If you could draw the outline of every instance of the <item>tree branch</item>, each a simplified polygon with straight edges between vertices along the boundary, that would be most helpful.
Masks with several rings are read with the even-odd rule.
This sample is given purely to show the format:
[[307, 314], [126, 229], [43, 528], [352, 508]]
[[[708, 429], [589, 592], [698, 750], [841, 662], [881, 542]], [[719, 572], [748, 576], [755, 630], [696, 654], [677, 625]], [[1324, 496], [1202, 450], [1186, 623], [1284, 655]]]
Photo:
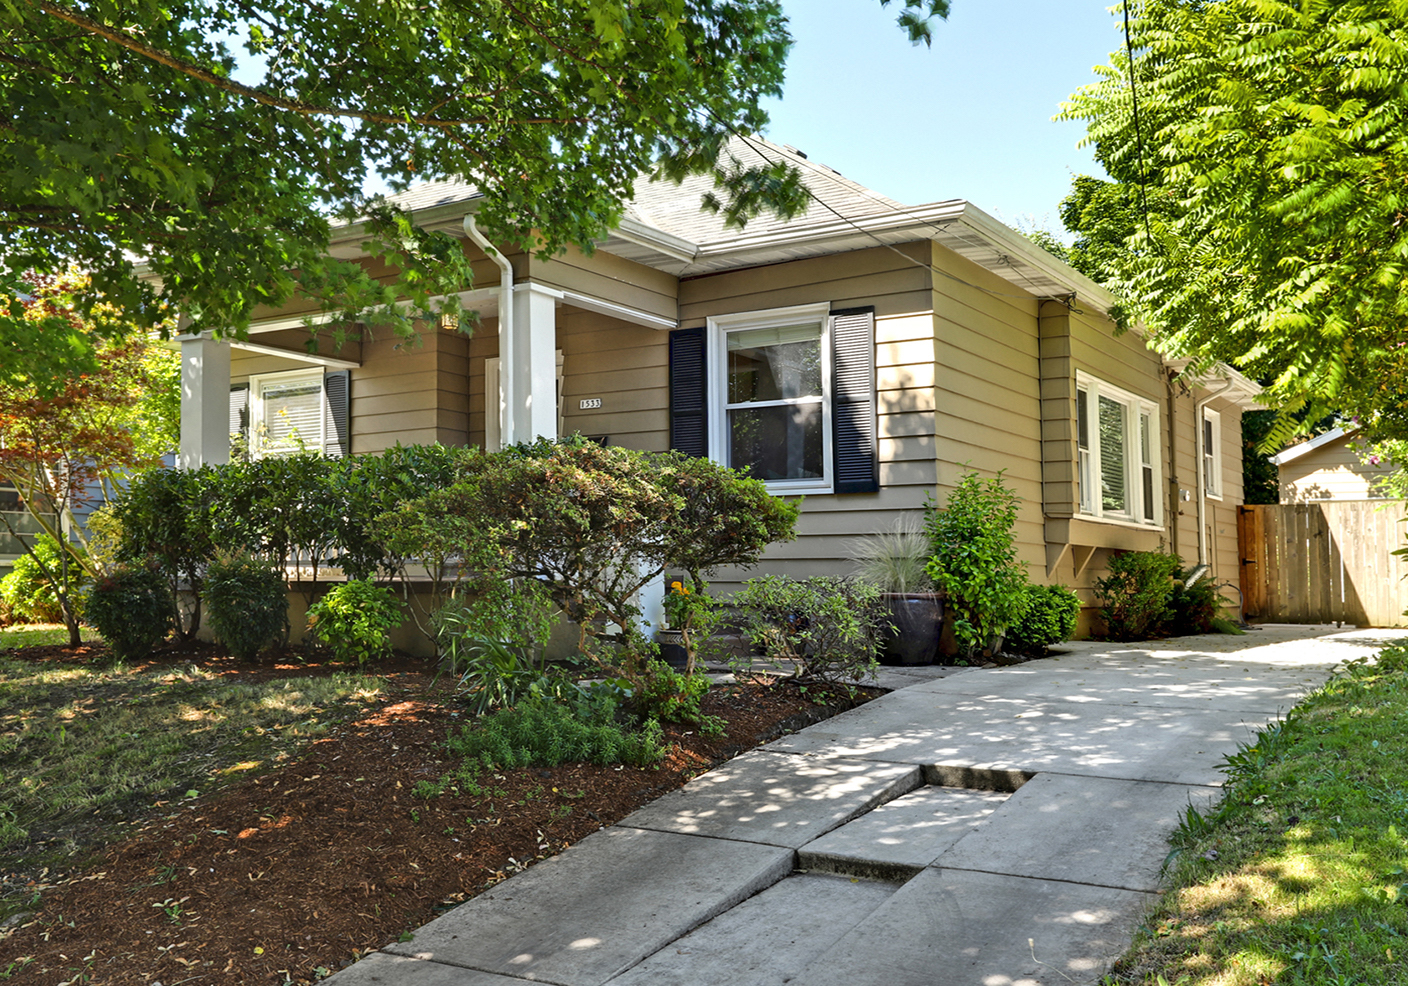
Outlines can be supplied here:
[[[364, 111], [343, 107], [314, 105], [301, 100], [277, 96], [237, 82], [151, 46], [122, 31], [103, 24], [67, 7], [44, 0], [30, 0], [40, 11], [72, 24], [92, 34], [110, 41], [139, 55], [226, 92], [275, 108], [306, 116], [339, 116], [390, 126], [411, 125], [444, 128], [479, 126], [503, 122], [491, 117], [456, 119], [444, 119], [432, 116], [402, 116]], [[510, 122], [516, 125], [552, 125], [587, 122], [584, 117], [516, 119]]]

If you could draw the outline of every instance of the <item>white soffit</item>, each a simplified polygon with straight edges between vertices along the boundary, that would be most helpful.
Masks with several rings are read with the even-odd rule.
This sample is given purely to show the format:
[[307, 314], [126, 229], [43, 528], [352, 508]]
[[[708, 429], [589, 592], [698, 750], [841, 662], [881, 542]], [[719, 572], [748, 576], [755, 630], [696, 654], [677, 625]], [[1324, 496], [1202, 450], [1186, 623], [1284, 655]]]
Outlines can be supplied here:
[[[1184, 378], [1187, 383], [1210, 390], [1219, 389], [1222, 381], [1230, 381], [1232, 385], [1219, 395], [1243, 410], [1266, 410], [1265, 406], [1257, 402], [1256, 397], [1263, 391], [1261, 386], [1226, 363], [1217, 362], [1208, 371]], [[1185, 358], [1164, 360], [1164, 365], [1181, 375], [1185, 373], [1191, 361]]]

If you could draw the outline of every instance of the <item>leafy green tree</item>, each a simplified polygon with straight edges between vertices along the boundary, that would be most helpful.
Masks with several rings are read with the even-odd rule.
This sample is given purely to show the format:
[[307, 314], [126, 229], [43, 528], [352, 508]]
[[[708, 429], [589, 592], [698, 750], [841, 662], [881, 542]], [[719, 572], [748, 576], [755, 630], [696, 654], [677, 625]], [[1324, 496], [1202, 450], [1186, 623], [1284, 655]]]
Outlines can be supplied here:
[[1062, 224], [1076, 236], [1065, 257], [1072, 267], [1101, 284], [1117, 281], [1128, 248], [1128, 241], [1140, 225], [1139, 190], [1129, 185], [1106, 181], [1086, 175], [1075, 175], [1070, 194], [1060, 203], [1059, 212]]
[[[1401, 326], [1408, 311], [1408, 225], [1402, 221], [1408, 165], [1408, 99], [1408, 4], [1400, 0], [1340, 0], [1307, 4], [1285, 0], [1146, 0], [1131, 9], [1135, 84], [1131, 90], [1129, 57], [1117, 51], [1102, 80], [1073, 94], [1062, 115], [1086, 120], [1099, 160], [1116, 180], [1143, 189], [1149, 204], [1149, 234], [1136, 230], [1132, 250], [1118, 262], [1118, 289], [1164, 349], [1202, 361], [1224, 360], [1265, 381], [1272, 403], [1312, 421], [1332, 409], [1374, 420], [1378, 412], [1402, 412], [1408, 392], [1408, 352], [1401, 346]], [[1298, 422], [1285, 413], [1268, 436], [1273, 444], [1296, 429]], [[1132, 94], [1137, 95], [1139, 124], [1136, 128]]]
[[0, 375], [0, 482], [17, 490], [23, 507], [42, 533], [60, 548], [55, 556], [40, 556], [17, 532], [8, 512], [0, 511], [0, 528], [27, 545], [30, 559], [57, 593], [58, 606], [69, 629], [71, 647], [80, 644], [77, 608], [71, 590], [74, 574], [97, 575], [96, 560], [85, 549], [85, 531], [72, 522], [74, 510], [106, 500], [123, 477], [155, 463], [157, 453], [174, 445], [176, 424], [162, 410], [180, 396], [160, 392], [176, 383], [168, 367], [175, 354], [155, 351], [141, 335], [114, 342], [103, 341], [107, 326], [127, 324], [111, 305], [96, 305], [85, 321], [67, 308], [67, 298], [86, 287], [86, 278], [67, 273], [59, 277], [32, 276], [18, 305], [21, 322], [30, 327], [57, 319], [64, 326], [63, 339], [84, 338], [92, 347], [94, 362], [91, 372], [66, 378], [44, 389], [25, 379]]
[[[141, 328], [159, 328], [174, 307], [187, 330], [241, 334], [256, 306], [278, 306], [299, 295], [325, 309], [408, 334], [433, 297], [457, 292], [470, 282], [470, 269], [457, 238], [412, 225], [407, 214], [362, 195], [369, 174], [401, 190], [414, 182], [459, 177], [481, 190], [480, 222], [492, 234], [548, 253], [569, 242], [588, 245], [619, 218], [639, 174], [713, 174], [720, 193], [710, 203], [740, 224], [763, 207], [794, 214], [807, 202], [797, 171], [784, 166], [744, 167], [723, 152], [730, 134], [764, 127], [763, 99], [780, 94], [790, 38], [777, 0], [435, 0], [425, 3], [310, 4], [293, 0], [90, 0], [80, 6], [51, 0], [0, 0], [0, 98], [12, 108], [0, 147], [0, 286], [18, 300], [24, 275], [79, 265], [93, 280], [72, 302], [83, 317], [102, 299], [117, 305]], [[15, 302], [0, 318], [1, 378], [26, 377], [39, 386], [94, 367], [94, 347], [57, 317], [39, 327], [22, 319]], [[331, 223], [358, 219], [372, 254], [396, 275], [381, 283], [368, 267], [330, 256]], [[899, 23], [914, 41], [928, 41], [933, 18], [947, 16], [948, 0], [904, 0]], [[238, 45], [256, 80], [236, 81]], [[33, 345], [43, 334], [61, 345]]]

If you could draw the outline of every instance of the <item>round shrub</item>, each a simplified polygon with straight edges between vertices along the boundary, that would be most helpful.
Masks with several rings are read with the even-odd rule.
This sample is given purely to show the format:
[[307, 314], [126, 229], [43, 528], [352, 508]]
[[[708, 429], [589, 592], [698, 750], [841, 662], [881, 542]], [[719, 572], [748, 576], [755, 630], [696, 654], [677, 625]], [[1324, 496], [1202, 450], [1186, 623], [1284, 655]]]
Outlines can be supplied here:
[[158, 572], [149, 565], [115, 569], [111, 574], [99, 578], [88, 597], [86, 612], [86, 620], [94, 626], [109, 645], [115, 658], [124, 662], [145, 658], [171, 627], [172, 606], [166, 584]]
[[403, 623], [402, 612], [391, 590], [374, 584], [369, 580], [350, 580], [334, 587], [307, 611], [309, 626], [317, 638], [331, 648], [338, 659], [345, 661], [355, 660], [360, 664], [389, 653], [390, 647], [389, 631]]
[[1220, 601], [1215, 583], [1205, 568], [1197, 579], [1192, 578], [1197, 568], [1180, 569], [1175, 573], [1173, 589], [1168, 601], [1168, 615], [1163, 629], [1170, 634], [1176, 636], [1217, 632], [1214, 622], [1220, 615]]
[[1116, 641], [1130, 641], [1146, 639], [1159, 632], [1169, 616], [1169, 603], [1174, 591], [1174, 576], [1181, 566], [1178, 556], [1154, 552], [1126, 551], [1111, 556], [1108, 565], [1109, 575], [1095, 582], [1097, 592], [1106, 602], [1100, 614], [1105, 624], [1107, 638]]
[[1051, 645], [1070, 639], [1075, 631], [1080, 610], [1080, 602], [1074, 592], [1062, 585], [1041, 586], [1033, 585], [1028, 588], [1028, 605], [1025, 615], [1008, 629], [1006, 640], [1007, 647], [1020, 653], [1038, 656], [1043, 655]]
[[[38, 560], [29, 553], [20, 554], [13, 563], [11, 571], [0, 580], [0, 598], [8, 608], [14, 622], [54, 623], [63, 622], [63, 609], [59, 590], [44, 569], [61, 578], [64, 549], [52, 536], [45, 534], [35, 539], [32, 549]], [[80, 590], [88, 575], [70, 556], [65, 588], [75, 617], [81, 617]], [[69, 551], [78, 550], [76, 546], [70, 546]]]
[[208, 621], [216, 641], [227, 648], [231, 654], [243, 661], [253, 661], [260, 650], [287, 628], [288, 592], [282, 576], [266, 563], [242, 555], [220, 558], [210, 563], [205, 576], [204, 597]]

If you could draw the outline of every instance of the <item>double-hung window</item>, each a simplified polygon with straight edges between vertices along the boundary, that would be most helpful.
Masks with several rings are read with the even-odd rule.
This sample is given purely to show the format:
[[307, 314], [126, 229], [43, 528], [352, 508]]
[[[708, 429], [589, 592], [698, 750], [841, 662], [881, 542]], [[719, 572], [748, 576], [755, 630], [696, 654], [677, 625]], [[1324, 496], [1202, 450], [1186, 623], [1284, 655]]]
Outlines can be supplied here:
[[1077, 372], [1077, 480], [1080, 513], [1103, 519], [1150, 525], [1161, 525], [1158, 404]]
[[829, 311], [827, 306], [806, 306], [767, 312], [719, 317], [710, 320], [713, 361], [717, 367], [711, 457], [733, 468], [744, 468], [778, 492], [830, 491], [832, 480], [831, 416], [832, 410]]
[[284, 456], [301, 451], [321, 451], [324, 441], [323, 370], [317, 369], [251, 377], [251, 454], [257, 458]]
[[253, 459], [285, 456], [305, 451], [337, 456], [348, 455], [349, 435], [349, 375], [347, 371], [326, 372], [319, 368], [253, 375], [248, 382], [231, 388], [230, 427], [232, 440], [242, 439], [247, 445], [247, 455]]
[[669, 342], [669, 397], [670, 447], [686, 454], [706, 457], [765, 481], [770, 491], [778, 495], [875, 493], [880, 487], [875, 357], [875, 318], [873, 307], [834, 310], [826, 303], [710, 317], [705, 325], [673, 330]]
[[1220, 499], [1222, 494], [1221, 473], [1221, 436], [1220, 413], [1204, 408], [1201, 423], [1201, 451], [1203, 462], [1204, 494], [1210, 498]]

